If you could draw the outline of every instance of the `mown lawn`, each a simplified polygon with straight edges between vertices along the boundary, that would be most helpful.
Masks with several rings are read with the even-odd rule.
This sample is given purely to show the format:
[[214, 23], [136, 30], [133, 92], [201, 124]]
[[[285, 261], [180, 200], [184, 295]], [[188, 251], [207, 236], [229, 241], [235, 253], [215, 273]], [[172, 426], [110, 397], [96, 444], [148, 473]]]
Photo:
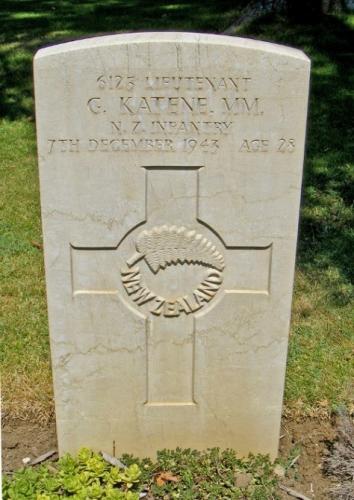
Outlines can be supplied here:
[[[3, 0], [0, 9], [0, 110], [0, 217], [1, 349], [3, 408], [8, 417], [48, 419], [53, 411], [46, 304], [43, 265], [33, 109], [31, 61], [34, 53], [40, 46], [96, 33], [153, 30], [176, 30], [210, 32], [221, 32], [231, 24], [241, 10], [237, 1], [181, 1], [175, 4], [148, 0], [35, 1]], [[353, 406], [354, 354], [353, 260], [354, 236], [353, 195], [354, 187], [353, 72], [354, 16], [338, 17], [326, 16], [319, 25], [291, 26], [281, 17], [265, 18], [244, 29], [242, 35], [298, 47], [309, 55], [313, 63], [307, 150], [297, 273], [286, 388], [286, 405], [299, 411], [314, 413], [341, 405]]]

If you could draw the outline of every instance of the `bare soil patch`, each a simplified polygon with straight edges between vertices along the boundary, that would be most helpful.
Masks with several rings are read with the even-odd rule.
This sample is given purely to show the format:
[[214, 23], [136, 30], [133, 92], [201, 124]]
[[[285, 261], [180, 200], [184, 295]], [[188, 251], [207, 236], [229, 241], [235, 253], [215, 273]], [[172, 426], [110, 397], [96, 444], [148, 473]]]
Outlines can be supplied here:
[[[287, 477], [280, 481], [280, 483], [301, 493], [310, 499], [329, 499], [329, 490], [336, 482], [324, 474], [322, 467], [324, 458], [328, 455], [330, 445], [335, 440], [337, 433], [335, 420], [306, 417], [293, 420], [289, 418], [283, 418], [280, 445], [280, 456], [284, 458], [291, 456], [294, 460], [299, 457], [288, 471]], [[287, 499], [291, 499], [285, 492], [282, 498]]]
[[38, 423], [18, 421], [15, 420], [4, 423], [2, 431], [2, 442], [3, 468], [4, 472], [11, 472], [23, 467], [22, 459], [26, 457], [35, 458], [48, 451], [57, 447], [56, 429], [54, 421], [42, 426]]

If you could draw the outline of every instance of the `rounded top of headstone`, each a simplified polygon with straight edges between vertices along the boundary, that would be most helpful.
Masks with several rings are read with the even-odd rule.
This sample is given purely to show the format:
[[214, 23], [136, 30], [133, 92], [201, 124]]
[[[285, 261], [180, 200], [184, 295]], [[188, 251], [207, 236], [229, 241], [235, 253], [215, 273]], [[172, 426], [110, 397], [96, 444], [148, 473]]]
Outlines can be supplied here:
[[153, 43], [206, 44], [225, 46], [225, 45], [237, 48], [266, 52], [282, 56], [291, 57], [310, 62], [309, 58], [300, 50], [290, 47], [272, 43], [245, 38], [223, 35], [182, 32], [142, 32], [138, 33], [132, 33], [109, 35], [96, 37], [92, 37], [58, 44], [40, 49], [35, 55], [35, 59], [60, 54], [64, 52], [74, 51], [118, 45], [127, 44]]

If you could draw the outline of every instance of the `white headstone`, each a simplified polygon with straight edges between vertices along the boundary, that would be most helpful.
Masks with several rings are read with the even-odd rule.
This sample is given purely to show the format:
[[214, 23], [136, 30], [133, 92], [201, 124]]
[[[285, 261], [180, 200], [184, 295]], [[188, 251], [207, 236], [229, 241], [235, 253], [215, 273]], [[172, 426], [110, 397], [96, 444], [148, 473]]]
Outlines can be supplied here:
[[93, 38], [41, 49], [35, 57], [36, 110], [47, 289], [59, 452], [75, 451], [83, 445], [112, 453], [112, 449], [146, 455], [167, 447], [234, 447], [241, 455], [250, 452], [277, 454], [286, 360], [300, 199], [310, 63], [307, 57], [298, 50], [261, 42], [223, 36], [176, 33], [144, 33]]

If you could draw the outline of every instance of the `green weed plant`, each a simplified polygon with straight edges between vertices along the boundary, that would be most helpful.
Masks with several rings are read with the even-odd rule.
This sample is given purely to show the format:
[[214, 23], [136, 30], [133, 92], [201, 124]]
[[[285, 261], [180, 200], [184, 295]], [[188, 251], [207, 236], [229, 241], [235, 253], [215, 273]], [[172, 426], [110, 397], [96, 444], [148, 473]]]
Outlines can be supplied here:
[[259, 455], [241, 459], [231, 450], [212, 449], [205, 452], [187, 449], [166, 450], [158, 452], [156, 463], [149, 459], [138, 459], [128, 455], [121, 457], [127, 468], [118, 468], [105, 461], [100, 455], [86, 448], [82, 448], [76, 457], [66, 454], [58, 462], [32, 468], [28, 467], [17, 472], [10, 478], [5, 478], [3, 488], [3, 500], [56, 500], [68, 498], [74, 500], [104, 499], [115, 500], [137, 500], [144, 497], [165, 500], [180, 499], [187, 500], [250, 499], [254, 500], [277, 499], [277, 478], [274, 472], [274, 466], [268, 457]]

